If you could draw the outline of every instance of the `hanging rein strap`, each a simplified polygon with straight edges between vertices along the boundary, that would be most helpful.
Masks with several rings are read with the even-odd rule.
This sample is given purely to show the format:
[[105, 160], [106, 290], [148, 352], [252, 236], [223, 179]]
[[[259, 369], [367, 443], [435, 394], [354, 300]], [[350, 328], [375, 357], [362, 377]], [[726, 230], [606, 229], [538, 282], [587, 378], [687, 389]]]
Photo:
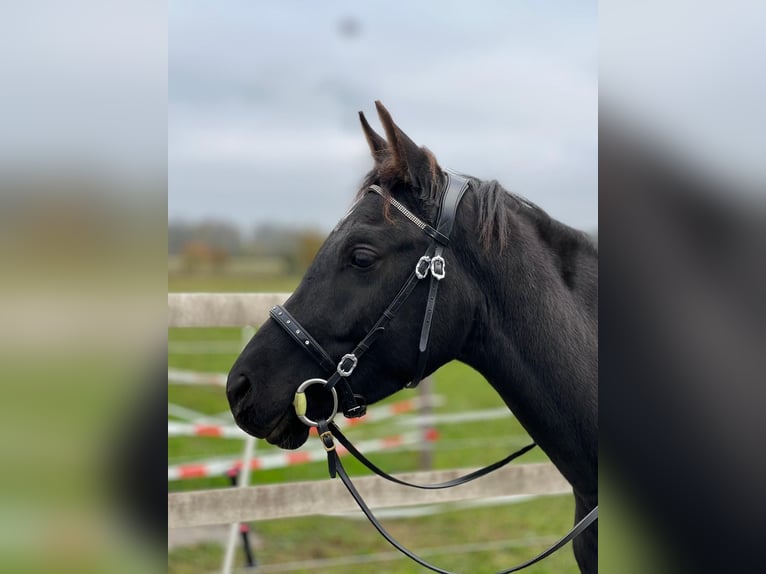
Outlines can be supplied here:
[[[328, 456], [328, 468], [331, 478], [338, 476], [359, 507], [376, 530], [397, 550], [422, 566], [440, 574], [455, 574], [438, 567], [424, 560], [397, 541], [376, 518], [352, 482], [343, 465], [333, 442], [333, 436], [366, 466], [381, 476], [400, 484], [425, 489], [438, 489], [465, 483], [489, 472], [496, 469], [511, 461], [505, 459], [478, 471], [448, 482], [432, 485], [418, 485], [406, 482], [382, 472], [355, 449], [349, 449], [350, 442], [338, 431], [336, 426], [326, 421], [319, 421], [318, 430]], [[536, 556], [514, 567], [500, 571], [496, 574], [508, 574], [522, 570], [542, 560], [560, 549], [590, 526], [598, 517], [598, 506], [596, 506], [571, 529], [567, 534], [554, 544]], [[532, 448], [533, 443], [507, 458], [513, 459]]]
[[407, 482], [383, 471], [356, 448], [334, 423], [329, 423], [328, 428], [334, 438], [338, 440], [350, 454], [371, 471], [381, 477], [391, 482], [405, 486], [426, 490], [438, 490], [462, 485], [484, 476], [506, 465], [535, 447], [535, 443], [530, 444], [498, 461], [487, 466], [457, 478], [442, 483], [430, 484], [420, 484]]

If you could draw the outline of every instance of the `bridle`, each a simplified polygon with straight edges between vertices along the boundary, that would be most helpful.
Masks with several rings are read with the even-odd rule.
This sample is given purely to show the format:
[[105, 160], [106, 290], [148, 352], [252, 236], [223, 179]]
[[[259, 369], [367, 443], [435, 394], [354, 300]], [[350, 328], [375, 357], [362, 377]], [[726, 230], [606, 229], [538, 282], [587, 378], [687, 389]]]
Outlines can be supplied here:
[[[333, 393], [334, 401], [338, 400], [336, 389], [340, 397], [340, 405], [345, 416], [349, 418], [358, 418], [366, 413], [366, 401], [363, 396], [353, 393], [347, 379], [354, 371], [360, 359], [384, 331], [419, 283], [430, 276], [430, 285], [418, 348], [419, 354], [415, 375], [405, 387], [414, 388], [419, 384], [426, 367], [432, 321], [440, 282], [446, 275], [446, 264], [443, 253], [449, 242], [458, 206], [468, 186], [468, 179], [461, 175], [445, 171], [446, 187], [440, 207], [437, 226], [433, 227], [425, 223], [396, 199], [389, 197], [391, 204], [431, 239], [425, 254], [419, 258], [413, 270], [397, 294], [367, 334], [350, 353], [345, 354], [337, 364], [313, 337], [281, 306], [274, 306], [270, 312], [271, 317], [282, 328], [331, 375], [327, 380], [311, 379], [302, 384], [299, 393], [315, 381], [320, 381], [325, 389]], [[383, 188], [372, 184], [366, 190], [386, 198]], [[305, 408], [296, 411], [303, 422], [314, 426], [313, 422], [305, 418]], [[299, 397], [298, 402], [303, 405], [306, 400]]]
[[[423, 560], [395, 540], [377, 520], [356, 489], [342, 464], [337, 452], [334, 439], [338, 440], [350, 453], [369, 469], [383, 478], [402, 485], [423, 489], [442, 489], [460, 485], [476, 479], [504, 466], [536, 446], [532, 443], [492, 464], [463, 476], [443, 483], [422, 485], [406, 482], [384, 472], [360, 453], [332, 421], [340, 407], [346, 418], [362, 417], [366, 412], [366, 399], [361, 395], [354, 393], [348, 381], [361, 358], [384, 331], [419, 283], [430, 276], [430, 284], [418, 347], [418, 359], [415, 374], [406, 387], [413, 388], [418, 385], [425, 371], [428, 354], [431, 327], [440, 281], [446, 277], [446, 262], [443, 254], [449, 243], [459, 204], [469, 184], [468, 177], [449, 171], [444, 171], [446, 180], [435, 228], [427, 224], [394, 198], [387, 197], [391, 204], [431, 239], [427, 249], [397, 294], [373, 326], [351, 352], [346, 354], [336, 363], [322, 347], [284, 307], [277, 305], [270, 310], [271, 318], [330, 375], [327, 379], [312, 378], [301, 383], [295, 394], [293, 404], [297, 417], [309, 427], [316, 427], [328, 457], [328, 468], [331, 479], [338, 475], [365, 515], [385, 539], [401, 552], [424, 567], [443, 574], [453, 574]], [[539, 555], [521, 564], [496, 574], [508, 574], [525, 568], [541, 560], [565, 545], [598, 519], [597, 505], [561, 539]], [[319, 384], [331, 394], [333, 403], [332, 412], [325, 418], [315, 421], [308, 417], [306, 391], [308, 387]], [[366, 190], [386, 198], [383, 188], [371, 184]]]

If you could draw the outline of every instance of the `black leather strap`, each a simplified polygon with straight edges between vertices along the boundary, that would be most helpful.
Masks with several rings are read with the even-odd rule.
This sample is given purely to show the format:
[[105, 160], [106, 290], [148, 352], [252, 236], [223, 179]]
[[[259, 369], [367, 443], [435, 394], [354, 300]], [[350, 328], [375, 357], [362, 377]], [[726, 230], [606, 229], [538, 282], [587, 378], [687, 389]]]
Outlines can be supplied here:
[[326, 351], [284, 307], [277, 305], [270, 310], [271, 317], [305, 350], [315, 359], [326, 372], [334, 374], [330, 378], [337, 377], [332, 386], [342, 380], [342, 385], [338, 387], [339, 395], [339, 400], [344, 412], [351, 418], [362, 416], [366, 411], [366, 403], [362, 397], [353, 393], [347, 381], [338, 375], [335, 363]]
[[330, 478], [335, 478], [337, 473], [337, 459], [338, 461], [337, 453], [335, 453], [336, 456], [330, 456], [331, 452], [335, 450], [335, 446], [332, 434], [327, 420], [321, 419], [323, 420], [318, 421], [317, 428], [318, 435], [328, 455], [328, 471]]
[[[352, 353], [358, 360], [373, 344], [378, 337], [384, 332], [403, 304], [408, 298], [420, 280], [413, 271], [392, 301], [372, 328], [354, 349]], [[354, 395], [345, 377], [341, 376], [336, 370], [327, 381], [326, 386], [329, 389], [341, 384], [338, 388], [342, 408], [345, 416], [352, 418], [362, 416], [367, 409], [359, 410], [365, 399], [359, 395]], [[432, 248], [428, 249], [427, 256], [432, 255]], [[349, 396], [355, 397], [355, 400], [349, 400]]]
[[432, 238], [438, 243], [444, 246], [449, 246], [449, 237], [435, 229], [427, 225], [423, 230], [425, 234]]
[[448, 179], [446, 189], [442, 199], [439, 215], [437, 222], [437, 231], [447, 237], [450, 237], [456, 219], [457, 209], [464, 194], [468, 187], [469, 180], [464, 176], [448, 170], [444, 172]]
[[[420, 280], [413, 271], [402, 286], [397, 294], [367, 334], [354, 349], [352, 352], [358, 359], [372, 346], [375, 341], [386, 329], [391, 321], [396, 315], [403, 304], [409, 297]], [[425, 254], [429, 256], [433, 253], [432, 248]]]
[[327, 371], [331, 371], [335, 368], [335, 364], [331, 358], [321, 346], [300, 324], [285, 308], [280, 305], [276, 305], [270, 311], [270, 315], [277, 323], [281, 327], [316, 361]]
[[[347, 379], [338, 372], [336, 364], [324, 349], [284, 307], [277, 305], [270, 310], [271, 317], [327, 371], [330, 375], [325, 386], [328, 390], [337, 387], [341, 407], [345, 416], [349, 418], [356, 418], [364, 415], [366, 411], [366, 404], [363, 397], [354, 393]], [[420, 281], [413, 270], [392, 301], [372, 328], [352, 352], [358, 361], [383, 332]], [[425, 254], [430, 257], [433, 253], [433, 246]]]
[[[447, 178], [447, 184], [442, 200], [438, 217], [437, 230], [449, 238], [456, 220], [457, 209], [462, 198], [468, 187], [468, 179], [463, 176], [448, 171], [444, 173]], [[432, 273], [428, 297], [426, 305], [419, 343], [419, 355], [414, 376], [406, 386], [408, 388], [416, 388], [424, 376], [427, 363], [431, 329], [440, 280]], [[442, 257], [444, 248], [441, 244], [435, 248], [434, 257]]]
[[461, 485], [486, 475], [506, 465], [535, 447], [535, 443], [530, 444], [500, 460], [485, 467], [443, 483], [429, 484], [418, 484], [405, 481], [387, 473], [378, 467], [356, 448], [334, 423], [329, 423], [329, 429], [333, 435], [348, 451], [355, 458], [375, 474], [391, 482], [405, 486], [426, 490], [438, 490]]
[[[335, 470], [343, 483], [362, 511], [377, 531], [395, 548], [405, 555], [425, 568], [441, 574], [454, 574], [453, 572], [440, 568], [424, 560], [397, 541], [380, 523], [366, 504], [351, 480], [335, 450], [328, 451], [328, 465]], [[522, 570], [540, 561], [560, 549], [590, 526], [598, 517], [598, 506], [596, 506], [563, 537], [549, 548], [531, 559], [511, 568], [500, 571], [496, 574], [508, 574]], [[334, 459], [330, 463], [329, 459]]]
[[[418, 386], [424, 375], [429, 353], [428, 353], [430, 338], [430, 334], [438, 291], [440, 281], [432, 275], [430, 279], [430, 286], [420, 336], [418, 349], [419, 353], [415, 373], [411, 381], [405, 385], [408, 388], [414, 388]], [[436, 249], [435, 256], [441, 256], [442, 252], [441, 246]]]

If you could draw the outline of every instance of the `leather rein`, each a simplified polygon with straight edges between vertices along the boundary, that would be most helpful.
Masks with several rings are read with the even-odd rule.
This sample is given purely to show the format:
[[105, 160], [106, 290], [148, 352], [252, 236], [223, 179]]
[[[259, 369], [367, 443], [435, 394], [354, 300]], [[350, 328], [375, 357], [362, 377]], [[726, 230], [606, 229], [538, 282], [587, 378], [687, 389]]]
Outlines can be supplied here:
[[[420, 282], [430, 276], [430, 285], [418, 348], [419, 353], [415, 376], [405, 387], [413, 388], [418, 385], [425, 371], [432, 323], [439, 283], [446, 275], [446, 263], [443, 254], [449, 243], [459, 204], [470, 182], [465, 176], [445, 170], [446, 183], [435, 228], [427, 224], [394, 198], [388, 198], [392, 205], [429, 237], [431, 241], [425, 253], [417, 262], [413, 271], [376, 323], [351, 352], [346, 354], [336, 363], [322, 347], [284, 307], [277, 305], [270, 310], [270, 317], [329, 374], [328, 379], [314, 378], [304, 381], [297, 389], [293, 404], [298, 418], [309, 427], [316, 427], [328, 457], [328, 469], [331, 478], [339, 477], [364, 514], [381, 535], [395, 548], [419, 564], [435, 572], [446, 574], [453, 574], [427, 562], [399, 543], [378, 521], [353, 484], [343, 465], [336, 449], [335, 440], [372, 472], [385, 479], [404, 486], [430, 490], [449, 488], [470, 482], [504, 466], [536, 446], [532, 443], [498, 461], [480, 469], [446, 482], [434, 484], [418, 484], [406, 482], [383, 471], [357, 450], [349, 440], [332, 421], [340, 408], [346, 418], [358, 418], [366, 413], [366, 401], [364, 397], [353, 392], [348, 381], [360, 359], [382, 333]], [[563, 537], [550, 547], [533, 558], [496, 574], [507, 574], [518, 571], [538, 562], [561, 548], [591, 525], [599, 517], [597, 505]], [[333, 405], [331, 413], [325, 419], [313, 420], [308, 417], [305, 389], [317, 383], [332, 395]], [[372, 184], [366, 191], [386, 197], [381, 187]]]

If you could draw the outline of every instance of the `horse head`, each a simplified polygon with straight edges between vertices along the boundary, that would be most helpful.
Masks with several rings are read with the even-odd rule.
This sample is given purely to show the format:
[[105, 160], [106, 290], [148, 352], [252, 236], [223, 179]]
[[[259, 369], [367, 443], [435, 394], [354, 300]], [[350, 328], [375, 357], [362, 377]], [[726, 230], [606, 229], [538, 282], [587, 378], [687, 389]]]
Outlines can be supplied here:
[[[367, 174], [353, 204], [324, 242], [298, 287], [283, 307], [305, 332], [336, 362], [370, 333], [434, 241], [414, 221], [436, 225], [448, 175], [443, 172], [430, 150], [418, 146], [397, 126], [380, 102], [375, 103], [386, 137], [375, 132], [360, 111], [361, 124], [374, 161], [374, 168]], [[448, 249], [445, 253], [446, 281], [440, 281], [439, 306], [449, 311], [435, 314], [430, 327], [428, 353], [420, 366], [422, 329], [430, 289], [417, 284], [377, 339], [344, 383], [371, 404], [395, 393], [421, 374], [426, 375], [459, 355], [475, 324], [474, 315], [482, 300], [482, 290], [467, 268], [468, 263]], [[298, 419], [292, 404], [300, 383], [315, 378], [326, 378], [328, 374], [313, 356], [298, 349], [302, 341], [290, 337], [274, 320], [268, 320], [257, 332], [230, 369], [226, 393], [237, 424], [247, 432], [284, 448], [297, 448], [306, 441], [309, 429]], [[306, 390], [309, 412], [325, 414], [331, 410], [331, 395], [314, 385]], [[470, 216], [461, 208], [452, 242], [459, 241]]]

